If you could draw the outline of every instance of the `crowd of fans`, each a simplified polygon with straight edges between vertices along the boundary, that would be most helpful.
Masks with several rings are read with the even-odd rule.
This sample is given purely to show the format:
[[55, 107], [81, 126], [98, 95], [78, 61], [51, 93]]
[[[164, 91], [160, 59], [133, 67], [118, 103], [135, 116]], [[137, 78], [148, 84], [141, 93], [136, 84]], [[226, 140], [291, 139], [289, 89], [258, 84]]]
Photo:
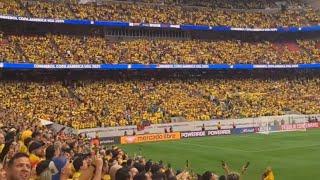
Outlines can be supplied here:
[[21, 59], [18, 61], [23, 61], [24, 58], [20, 55], [19, 54], [17, 50], [16, 44], [6, 38], [2, 32], [0, 32], [0, 48], [1, 46], [0, 55], [0, 61], [4, 61], [6, 59], [8, 61], [17, 61], [17, 59]]
[[[63, 129], [50, 129], [43, 125], [40, 120], [51, 120], [67, 125], [71, 125], [67, 122], [73, 121], [72, 126], [76, 128], [94, 127], [103, 123], [108, 126], [119, 125], [125, 125], [131, 122], [135, 123], [140, 119], [149, 119], [153, 123], [157, 123], [157, 118], [151, 119], [157, 112], [165, 117], [176, 116], [184, 116], [190, 118], [202, 118], [207, 121], [206, 113], [220, 115], [231, 113], [242, 115], [267, 115], [262, 113], [277, 113], [281, 110], [300, 110], [304, 113], [319, 113], [319, 97], [317, 93], [320, 89], [317, 71], [305, 74], [292, 72], [295, 76], [286, 76], [286, 71], [274, 77], [266, 78], [266, 73], [257, 74], [227, 73], [210, 73], [203, 75], [186, 72], [179, 73], [161, 72], [153, 74], [134, 72], [118, 72], [94, 73], [95, 78], [91, 78], [92, 74], [85, 73], [60, 75], [64, 73], [53, 74], [13, 72], [3, 73], [3, 79], [0, 84], [0, 180], [65, 180], [69, 179], [118, 180], [185, 180], [189, 179], [210, 180], [224, 179], [233, 180], [239, 180], [241, 176], [245, 176], [248, 165], [244, 165], [239, 173], [231, 171], [226, 162], [221, 163], [225, 173], [220, 176], [208, 170], [201, 175], [196, 174], [188, 167], [176, 171], [169, 165], [157, 161], [147, 160], [141, 156], [130, 156], [121, 149], [115, 146], [109, 147], [97, 144], [84, 134], [70, 134]], [[260, 178], [263, 180], [275, 180], [271, 168], [267, 168]], [[96, 79], [95, 81], [84, 79]], [[109, 78], [104, 78], [107, 74]]]
[[[293, 77], [276, 72], [276, 76], [266, 73], [247, 77], [248, 74], [208, 73], [192, 75], [178, 75], [166, 72], [155, 74], [108, 72], [106, 78], [101, 78], [107, 74], [99, 74], [92, 78], [77, 79], [73, 76], [67, 76], [64, 80], [46, 77], [40, 73], [34, 78], [23, 77], [24, 81], [10, 78], [0, 81], [0, 180], [28, 180], [32, 179], [47, 180], [88, 179], [103, 180], [164, 180], [185, 179], [215, 180], [220, 179], [239, 180], [246, 170], [244, 165], [241, 173], [231, 172], [227, 164], [223, 163], [225, 174], [220, 176], [209, 171], [197, 176], [187, 169], [180, 171], [176, 171], [160, 162], [147, 161], [143, 156], [130, 157], [120, 148], [95, 145], [84, 135], [67, 134], [63, 131], [54, 131], [40, 124], [40, 120], [48, 120], [77, 129], [134, 125], [146, 120], [153, 124], [168, 122], [174, 117], [180, 117], [188, 121], [230, 118], [242, 118], [284, 114], [288, 111], [305, 114], [320, 114], [320, 81], [318, 72], [305, 75], [295, 72]], [[148, 64], [153, 63], [162, 64], [177, 63], [181, 64], [210, 63], [271, 63], [311, 63], [320, 60], [320, 42], [316, 40], [301, 40], [275, 43], [269, 41], [247, 42], [236, 40], [218, 40], [214, 41], [146, 39], [126, 40], [113, 40], [95, 36], [43, 35], [8, 35], [0, 32], [0, 61], [42, 63], [139, 63]], [[253, 12], [225, 10], [216, 8], [241, 9], [259, 9], [276, 7], [274, 0], [257, 4], [252, 1], [221, 4], [221, 1], [189, 1], [186, 5], [197, 5], [206, 7], [190, 7], [180, 6], [183, 1], [142, 0], [143, 4], [129, 3], [109, 3], [104, 5], [86, 4], [37, 2], [0, 0], [0, 14], [8, 14], [39, 17], [117, 20], [135, 22], [186, 24], [226, 25], [241, 27], [271, 27], [291, 25], [297, 26], [320, 23], [320, 13], [309, 8], [280, 11], [270, 14], [263, 12]], [[267, 168], [260, 179], [267, 180], [274, 180], [272, 169]], [[296, 0], [292, 0], [288, 3], [296, 7], [305, 5]], [[155, 5], [150, 3], [164, 3]]]
[[26, 15], [25, 10], [20, 4], [15, 1], [1, 0], [0, 1], [0, 12], [2, 15], [11, 14], [9, 15], [14, 15], [25, 16]]
[[247, 42], [239, 40], [216, 40], [212, 41], [196, 40], [181, 40], [159, 39], [144, 39], [114, 40], [103, 37], [95, 36], [46, 35], [2, 35], [0, 46], [4, 48], [0, 48], [0, 60], [15, 62], [28, 61], [34, 63], [68, 63], [72, 64], [87, 63], [101, 64], [102, 63], [126, 63], [149, 64], [209, 64], [222, 63], [233, 64], [240, 63], [263, 64], [282, 64], [313, 63], [318, 62], [320, 58], [320, 40], [272, 41], [265, 41]]
[[[3, 73], [3, 79], [0, 84], [0, 180], [79, 180], [83, 179], [88, 180], [180, 180], [216, 180], [220, 179], [239, 180], [241, 176], [245, 176], [248, 167], [248, 163], [244, 165], [239, 173], [230, 170], [227, 163], [223, 162], [222, 167], [225, 173], [220, 176], [213, 172], [207, 171], [200, 175], [195, 173], [187, 166], [179, 170], [174, 170], [171, 166], [159, 161], [146, 160], [153, 157], [130, 156], [118, 147], [101, 145], [83, 134], [76, 135], [62, 129], [51, 129], [42, 124], [40, 120], [58, 120], [59, 123], [68, 125], [67, 121], [72, 121], [75, 128], [95, 127], [100, 122], [105, 122], [108, 127], [114, 118], [114, 125], [127, 125], [132, 117], [134, 124], [137, 116], [142, 119], [157, 113], [172, 115], [179, 115], [199, 118], [198, 114], [205, 117], [207, 106], [215, 113], [243, 112], [247, 108], [246, 112], [254, 113], [267, 112], [270, 108], [274, 112], [289, 105], [297, 109], [309, 110], [304, 113], [319, 113], [319, 100], [318, 93], [320, 84], [317, 72], [304, 75], [299, 73], [288, 79], [282, 79], [281, 74], [274, 78], [262, 78], [265, 73], [257, 79], [243, 78], [248, 75], [221, 73], [218, 77], [214, 78], [217, 73], [205, 75], [184, 75], [184, 73], [172, 73], [165, 72], [153, 75], [136, 72], [120, 72], [94, 73], [96, 81], [82, 80], [82, 76], [92, 79], [88, 74], [70, 74], [59, 79], [62, 73], [58, 73], [52, 78], [50, 74], [37, 73], [9, 72], [9, 74]], [[261, 175], [261, 180], [275, 180], [271, 168], [267, 168]], [[159, 123], [155, 119], [151, 119], [152, 123]], [[123, 118], [123, 124], [116, 118]], [[107, 74], [110, 78], [102, 78]], [[235, 80], [229, 82], [228, 77]], [[313, 93], [314, 97], [306, 96]], [[239, 78], [231, 78], [235, 75]]]
[[[260, 1], [252, 0], [243, 1], [241, 0], [229, 0], [225, 1], [217, 0], [205, 0], [200, 2], [195, 0], [192, 0], [190, 4], [192, 5], [194, 3], [197, 5], [209, 7], [219, 8], [232, 9], [262, 9], [275, 8], [279, 8], [279, 4], [276, 4], [280, 1], [278, 0], [258, 0]], [[307, 5], [302, 1], [300, 0], [284, 0], [286, 1], [281, 1], [284, 2], [287, 6], [298, 7], [303, 7]], [[189, 1], [190, 0], [186, 0], [188, 4]]]
[[[22, 1], [22, 3], [18, 3], [14, 1], [1, 1], [0, 6], [4, 7], [0, 12], [4, 14], [23, 15], [30, 15], [34, 17], [51, 18], [56, 18], [73, 19], [71, 18], [97, 20], [126, 21], [138, 23], [142, 22], [149, 23], [191, 24], [212, 25], [223, 25], [237, 27], [253, 27], [266, 28], [282, 26], [300, 26], [320, 23], [320, 13], [307, 6], [303, 6], [303, 8], [290, 8], [286, 10], [279, 10], [275, 12], [253, 11], [236, 11], [225, 9], [218, 9], [210, 7], [199, 7], [164, 5], [159, 5], [140, 3], [127, 3], [109, 2], [103, 5], [91, 4], [82, 4], [55, 2], [54, 3], [34, 1]], [[257, 6], [268, 6], [274, 2], [264, 1], [260, 3], [254, 3], [251, 1], [241, 6], [233, 8], [249, 8]], [[219, 6], [223, 4], [228, 8], [232, 8], [237, 4], [242, 4], [237, 1], [234, 3], [213, 3]], [[292, 5], [301, 6], [295, 1], [289, 1]]]
[[[15, 115], [14, 120], [3, 120], [2, 117], [12, 113], [8, 112], [0, 114], [1, 119], [0, 142], [0, 180], [66, 180], [70, 179], [77, 180], [173, 180], [185, 180], [189, 179], [210, 180], [226, 179], [231, 180], [238, 180], [245, 174], [248, 167], [248, 163], [243, 166], [240, 173], [232, 172], [228, 166], [224, 161], [222, 167], [225, 173], [219, 177], [218, 175], [210, 171], [207, 171], [201, 175], [197, 175], [189, 168], [185, 168], [176, 171], [169, 165], [167, 165], [160, 161], [147, 160], [143, 157], [139, 155], [137, 156], [129, 157], [122, 149], [115, 146], [106, 146], [92, 141], [83, 134], [78, 135], [65, 133], [63, 129], [56, 131], [43, 125], [38, 121], [29, 121], [20, 115]], [[274, 176], [271, 168], [267, 168], [260, 178], [263, 180], [274, 180]]]
[[[237, 75], [233, 78], [216, 77], [208, 78], [187, 77], [175, 78], [165, 78], [154, 76], [150, 78], [146, 77], [138, 77], [126, 73], [113, 76], [108, 73], [108, 78], [97, 80], [86, 79], [73, 81], [66, 79], [65, 81], [47, 79], [39, 81], [25, 81], [10, 80], [0, 82], [0, 103], [3, 110], [18, 114], [29, 120], [36, 119], [43, 119], [57, 122], [61, 124], [71, 126], [77, 129], [114, 126], [136, 125], [145, 120], [154, 124], [170, 122], [172, 117], [182, 117], [188, 121], [213, 119], [257, 117], [262, 116], [283, 115], [290, 111], [305, 114], [315, 114], [320, 113], [319, 105], [319, 94], [320, 82], [316, 75], [309, 78], [302, 76], [291, 79], [285, 78], [278, 79], [270, 77], [262, 78], [267, 74], [263, 74], [253, 78]], [[96, 75], [95, 79], [106, 75]]]
[[23, 52], [23, 55], [22, 60], [27, 60], [32, 63], [45, 63], [52, 64], [63, 63], [61, 56], [58, 53], [55, 49], [55, 45], [51, 41], [50, 37], [40, 36], [35, 35], [33, 36], [10, 36], [9, 41], [10, 41], [19, 45]]
[[[131, 2], [150, 3], [166, 5], [170, 5], [191, 6], [200, 6], [209, 7], [217, 9], [219, 8], [230, 9], [259, 9], [278, 8], [279, 6], [279, 0], [248, 0], [244, 1], [240, 0], [204, 0], [200, 1], [194, 0], [131, 0]], [[287, 0], [283, 1], [286, 5], [296, 7], [302, 7], [306, 5], [303, 1], [299, 0]], [[128, 1], [126, 0], [119, 0], [122, 1]]]

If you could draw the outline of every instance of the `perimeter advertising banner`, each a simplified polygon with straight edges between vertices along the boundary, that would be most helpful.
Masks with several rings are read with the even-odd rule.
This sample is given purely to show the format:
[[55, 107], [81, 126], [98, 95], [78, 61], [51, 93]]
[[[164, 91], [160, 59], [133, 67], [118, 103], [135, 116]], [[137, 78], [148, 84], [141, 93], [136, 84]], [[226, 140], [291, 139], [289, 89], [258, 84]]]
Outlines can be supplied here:
[[199, 131], [189, 131], [181, 132], [181, 138], [192, 138], [197, 137], [214, 136], [225, 135], [229, 135], [231, 134], [231, 130], [230, 129], [227, 129], [223, 130], [215, 130]]
[[306, 128], [319, 128], [320, 126], [320, 122], [313, 122], [309, 123], [306, 123]]
[[236, 128], [231, 130], [232, 134], [241, 134], [254, 133], [259, 132], [259, 127], [249, 127], [245, 128]]
[[205, 137], [206, 135], [206, 131], [188, 131], [184, 132], [181, 132], [181, 138], [186, 138], [201, 137]]
[[131, 144], [138, 143], [149, 142], [166, 141], [173, 140], [177, 140], [181, 139], [180, 132], [172, 132], [174, 133], [170, 133], [152, 134], [139, 135], [133, 136], [122, 136], [120, 139], [120, 143], [123, 144]]
[[302, 129], [306, 129], [306, 123], [303, 123], [299, 124], [291, 124], [281, 125], [281, 130], [291, 130]]
[[319, 127], [319, 122], [312, 122], [308, 123], [301, 123], [295, 124], [281, 125], [281, 130], [288, 130], [303, 129], [315, 128], [319, 128], [320, 126]]
[[207, 136], [213, 136], [226, 135], [230, 135], [231, 134], [231, 130], [230, 129], [227, 129], [223, 130], [211, 130], [207, 131]]
[[102, 137], [98, 140], [100, 140], [100, 144], [104, 145], [119, 144], [120, 142], [120, 137]]

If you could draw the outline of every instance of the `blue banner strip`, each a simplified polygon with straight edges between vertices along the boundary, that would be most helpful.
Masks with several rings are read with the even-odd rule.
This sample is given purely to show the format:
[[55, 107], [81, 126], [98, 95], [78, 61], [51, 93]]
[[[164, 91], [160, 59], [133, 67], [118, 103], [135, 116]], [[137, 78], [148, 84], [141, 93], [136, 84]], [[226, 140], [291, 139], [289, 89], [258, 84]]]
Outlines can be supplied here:
[[102, 64], [101, 67], [101, 69], [108, 70], [124, 70], [128, 69], [128, 64]]
[[0, 69], [59, 69], [90, 69], [113, 70], [144, 70], [167, 69], [205, 69], [216, 70], [229, 69], [242, 70], [263, 69], [320, 69], [320, 63], [310, 64], [267, 64], [269, 65], [263, 64], [236, 64], [232, 65], [226, 64], [41, 64], [19, 63], [0, 63]]
[[34, 69], [34, 64], [24, 63], [3, 63], [3, 69]]
[[129, 70], [130, 69], [138, 70], [142, 69], [140, 70], [147, 69], [157, 69], [157, 65], [153, 64], [148, 65], [138, 64], [131, 64], [133, 65], [128, 65]]
[[218, 69], [216, 70], [223, 69], [230, 69], [231, 66], [227, 64], [209, 64], [209, 69]]
[[101, 26], [116, 27], [129, 27], [129, 23], [127, 22], [110, 21], [109, 21], [96, 21], [92, 23], [95, 25]]
[[301, 31], [301, 28], [295, 27], [278, 27], [277, 30], [277, 32], [297, 32]]
[[233, 69], [253, 69], [254, 68], [253, 64], [235, 64], [234, 66], [233, 64]]
[[211, 26], [199, 25], [180, 25], [180, 28], [183, 30], [209, 30], [213, 28]]
[[318, 68], [316, 69], [320, 68], [320, 64], [300, 64], [297, 66], [301, 69], [315, 69]]
[[310, 26], [302, 27], [301, 30], [303, 32], [309, 32], [316, 31], [320, 31], [320, 25], [316, 25], [318, 26]]
[[218, 32], [222, 32], [231, 31], [231, 27], [227, 26], [214, 26], [213, 25], [212, 30]]
[[88, 25], [92, 24], [90, 20], [64, 20], [65, 25], [66, 24], [79, 25]]

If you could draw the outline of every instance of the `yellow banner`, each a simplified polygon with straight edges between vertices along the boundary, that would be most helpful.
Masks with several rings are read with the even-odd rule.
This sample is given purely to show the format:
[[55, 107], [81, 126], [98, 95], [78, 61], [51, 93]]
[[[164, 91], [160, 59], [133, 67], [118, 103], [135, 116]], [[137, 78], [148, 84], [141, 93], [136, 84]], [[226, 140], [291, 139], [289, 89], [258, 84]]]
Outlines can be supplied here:
[[135, 135], [137, 136], [122, 136], [120, 141], [122, 145], [123, 144], [131, 144], [135, 143], [150, 142], [165, 141], [172, 140], [176, 140], [181, 139], [180, 132], [175, 132], [171, 133], [155, 134]]

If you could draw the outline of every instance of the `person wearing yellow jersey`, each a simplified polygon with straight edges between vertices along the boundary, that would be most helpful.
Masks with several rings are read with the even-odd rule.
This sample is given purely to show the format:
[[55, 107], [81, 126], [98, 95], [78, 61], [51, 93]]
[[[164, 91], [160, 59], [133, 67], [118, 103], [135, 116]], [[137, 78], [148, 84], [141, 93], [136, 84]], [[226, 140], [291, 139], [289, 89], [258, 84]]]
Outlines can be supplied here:
[[268, 167], [265, 172], [264, 172], [262, 176], [262, 180], [274, 180], [274, 175], [272, 170], [271, 167]]
[[106, 174], [102, 177], [102, 180], [111, 180], [111, 176]]
[[40, 158], [44, 157], [44, 151], [43, 149], [44, 143], [37, 141], [33, 141], [29, 146], [29, 153], [30, 153], [29, 157], [31, 164], [32, 168], [35, 168], [40, 161], [43, 160]]
[[23, 141], [28, 138], [32, 137], [33, 132], [30, 130], [26, 130], [22, 132], [21, 135], [20, 139]]
[[221, 125], [220, 120], [217, 125], [217, 129], [220, 130], [221, 130]]
[[20, 146], [18, 147], [20, 147], [19, 152], [28, 154], [29, 153], [28, 150], [29, 143], [32, 141], [32, 138], [30, 137], [23, 140], [24, 141], [21, 140], [18, 142]]
[[1, 153], [5, 145], [5, 138], [3, 133], [0, 133], [0, 153]]

